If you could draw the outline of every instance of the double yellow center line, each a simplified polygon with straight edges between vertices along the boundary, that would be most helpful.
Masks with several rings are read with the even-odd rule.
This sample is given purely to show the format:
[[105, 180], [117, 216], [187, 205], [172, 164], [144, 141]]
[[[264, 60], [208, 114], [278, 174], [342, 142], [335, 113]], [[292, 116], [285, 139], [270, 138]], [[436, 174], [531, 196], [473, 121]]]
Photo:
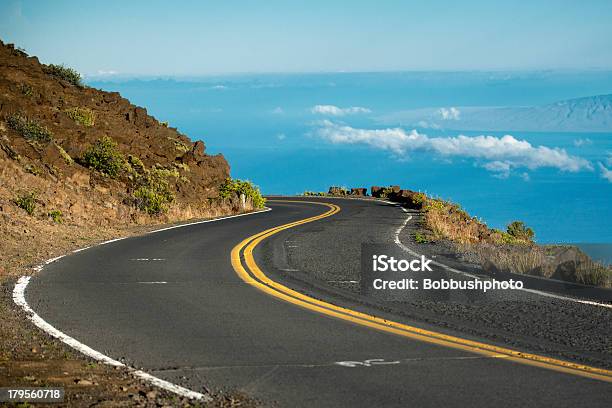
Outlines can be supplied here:
[[309, 310], [364, 326], [391, 333], [412, 339], [495, 358], [501, 358], [515, 362], [608, 382], [612, 382], [612, 371], [608, 370], [519, 351], [423, 329], [407, 325], [339, 306], [313, 298], [291, 289], [269, 278], [257, 265], [253, 256], [254, 249], [265, 239], [284, 230], [332, 216], [340, 211], [340, 207], [330, 203], [302, 201], [274, 200], [279, 201], [321, 205], [327, 207], [327, 211], [319, 215], [271, 228], [246, 238], [233, 248], [231, 252], [231, 262], [234, 269], [243, 281], [272, 296]]

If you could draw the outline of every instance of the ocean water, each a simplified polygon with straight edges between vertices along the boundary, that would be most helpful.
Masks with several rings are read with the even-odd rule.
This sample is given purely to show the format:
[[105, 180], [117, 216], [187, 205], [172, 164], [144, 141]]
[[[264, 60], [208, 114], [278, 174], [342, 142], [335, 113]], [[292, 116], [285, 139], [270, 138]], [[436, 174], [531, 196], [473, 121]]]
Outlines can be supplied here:
[[[445, 128], [417, 128], [418, 132], [433, 137], [443, 137], [490, 135], [499, 137], [509, 134], [532, 145], [563, 149], [570, 155], [587, 160], [592, 168], [574, 172], [562, 171], [555, 168], [517, 168], [504, 175], [484, 169], [485, 161], [461, 155], [446, 156], [420, 150], [404, 154], [363, 143], [335, 143], [321, 136], [321, 129], [332, 124], [366, 131], [400, 128], [409, 133], [414, 127], [383, 120], [391, 113], [412, 109], [463, 106], [533, 106], [570, 98], [612, 93], [612, 73], [594, 71], [590, 72], [474, 73], [431, 73], [301, 74], [289, 75], [275, 74], [173, 79], [89, 79], [89, 85], [106, 90], [118, 91], [134, 103], [143, 106], [160, 121], [166, 121], [193, 139], [203, 140], [210, 154], [222, 153], [229, 161], [233, 177], [252, 180], [267, 194], [294, 194], [308, 190], [323, 191], [332, 185], [355, 187], [396, 184], [455, 201], [493, 227], [502, 228], [513, 220], [523, 220], [536, 231], [536, 239], [542, 243], [612, 243], [612, 183], [601, 176], [599, 162], [612, 168], [612, 133], [559, 133], [461, 131], [453, 121]], [[311, 112], [315, 105], [332, 105], [340, 108], [361, 107], [367, 110], [339, 115], [324, 115]], [[608, 259], [598, 245], [599, 259]]]

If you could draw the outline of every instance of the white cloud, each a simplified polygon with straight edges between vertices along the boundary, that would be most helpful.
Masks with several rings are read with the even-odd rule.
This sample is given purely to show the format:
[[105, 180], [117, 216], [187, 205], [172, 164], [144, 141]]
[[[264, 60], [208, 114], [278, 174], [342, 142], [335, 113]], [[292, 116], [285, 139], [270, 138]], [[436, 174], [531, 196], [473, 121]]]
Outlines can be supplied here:
[[311, 108], [311, 112], [315, 114], [327, 115], [334, 116], [342, 116], [355, 114], [370, 113], [371, 111], [370, 109], [362, 107], [354, 107], [342, 108], [332, 105], [317, 105]]
[[227, 86], [221, 85], [217, 85], [213, 86], [209, 89], [216, 90], [224, 90], [228, 89]]
[[98, 70], [96, 74], [100, 76], [106, 76], [117, 75], [118, 73], [117, 71], [113, 70]]
[[460, 110], [454, 107], [449, 107], [451, 108], [442, 108], [438, 111], [442, 120], [459, 120], [460, 118]]
[[556, 168], [563, 171], [575, 172], [586, 169], [592, 169], [590, 162], [580, 157], [569, 155], [564, 149], [541, 146], [534, 146], [524, 140], [519, 140], [510, 135], [499, 137], [485, 135], [475, 136], [459, 135], [455, 137], [430, 137], [415, 130], [408, 132], [400, 128], [374, 129], [360, 129], [336, 123], [328, 120], [320, 121], [317, 135], [333, 143], [342, 144], [365, 144], [379, 149], [388, 150], [400, 156], [413, 151], [421, 151], [434, 153], [445, 158], [454, 157], [472, 158], [484, 162], [481, 166], [498, 175], [509, 175], [512, 169], [519, 168], [526, 168], [531, 170], [544, 167]]
[[422, 120], [417, 123], [417, 125], [418, 127], [426, 129], [439, 129], [441, 128], [438, 124], [432, 123], [427, 122], [427, 121]]
[[277, 139], [281, 141], [286, 139], [286, 135], [283, 133], [277, 134]]
[[573, 143], [576, 147], [580, 147], [588, 145], [590, 145], [593, 143], [591, 139], [587, 138], [583, 139], [577, 139], [573, 141]]
[[482, 167], [491, 172], [496, 173], [497, 177], [502, 178], [508, 178], [510, 174], [512, 166], [510, 162], [504, 161], [495, 161], [491, 162], [485, 163]]
[[612, 183], [612, 170], [609, 169], [605, 167], [602, 163], [598, 163], [599, 169], [600, 167], [601, 176], [607, 180]]
[[284, 113], [284, 109], [283, 111], [282, 107], [279, 106], [275, 108], [271, 111], [271, 113], [276, 114], [282, 114]]

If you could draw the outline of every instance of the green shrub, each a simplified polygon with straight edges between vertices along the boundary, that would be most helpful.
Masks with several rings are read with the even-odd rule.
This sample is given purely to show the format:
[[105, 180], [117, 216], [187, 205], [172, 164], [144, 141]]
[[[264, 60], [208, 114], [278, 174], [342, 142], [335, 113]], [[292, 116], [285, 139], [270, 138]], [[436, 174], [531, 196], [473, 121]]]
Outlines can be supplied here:
[[383, 187], [379, 194], [379, 198], [384, 198], [382, 199], [388, 198], [392, 195], [393, 191], [394, 190], [390, 187]]
[[167, 201], [162, 194], [157, 193], [155, 190], [147, 186], [141, 186], [135, 191], [134, 196], [136, 200], [136, 204], [139, 209], [151, 215], [156, 215], [164, 213], [167, 211]]
[[81, 75], [75, 70], [71, 68], [60, 65], [50, 64], [43, 67], [43, 68], [46, 73], [57, 78], [64, 80], [76, 86], [82, 86]]
[[89, 148], [84, 154], [82, 158], [82, 164], [85, 166], [101, 172], [115, 178], [124, 167], [125, 161], [122, 153], [118, 150], [117, 145], [112, 138], [105, 136]]
[[84, 108], [74, 107], [63, 111], [73, 120], [77, 123], [82, 125], [86, 127], [91, 127], [95, 125], [96, 114], [89, 108]]
[[425, 243], [429, 242], [425, 235], [421, 232], [416, 232], [415, 235], [415, 242], [420, 243]]
[[157, 177], [160, 178], [166, 179], [171, 177], [175, 178], [179, 178], [180, 174], [176, 168], [171, 169], [167, 169], [158, 164], [156, 164], [151, 170], [152, 174]]
[[6, 121], [9, 127], [20, 133], [23, 138], [30, 140], [40, 142], [50, 142], [53, 138], [52, 132], [37, 122], [19, 114], [14, 114], [7, 117]]
[[167, 128], [168, 126], [169, 128], [169, 122], [167, 121], [162, 121], [161, 120], [160, 125]]
[[63, 215], [61, 211], [59, 210], [52, 210], [48, 212], [48, 216], [55, 222], [59, 224], [61, 224], [63, 221]]
[[137, 208], [151, 215], [158, 215], [164, 213], [168, 210], [168, 204], [174, 201], [174, 196], [170, 189], [168, 181], [168, 173], [163, 171], [165, 169], [154, 169], [149, 172], [145, 173], [140, 180], [141, 185], [134, 192], [134, 197]]
[[[419, 193], [414, 194], [412, 198], [412, 201], [415, 206], [422, 206], [426, 203], [427, 199], [427, 196], [423, 193], [419, 192]], [[445, 204], [441, 202], [440, 204], [443, 206]], [[438, 201], [440, 200], [435, 200]]]
[[219, 188], [219, 196], [222, 198], [230, 198], [233, 196], [239, 196], [243, 194], [252, 201], [254, 208], [262, 208], [265, 204], [265, 200], [262, 196], [258, 187], [254, 185], [249, 181], [244, 181], [236, 179], [227, 178]]
[[25, 193], [18, 196], [14, 201], [17, 206], [23, 209], [31, 216], [33, 215], [36, 207], [36, 194], [33, 192], [29, 193]]
[[535, 235], [533, 229], [528, 227], [521, 221], [514, 221], [507, 226], [507, 234], [519, 241], [532, 242]]

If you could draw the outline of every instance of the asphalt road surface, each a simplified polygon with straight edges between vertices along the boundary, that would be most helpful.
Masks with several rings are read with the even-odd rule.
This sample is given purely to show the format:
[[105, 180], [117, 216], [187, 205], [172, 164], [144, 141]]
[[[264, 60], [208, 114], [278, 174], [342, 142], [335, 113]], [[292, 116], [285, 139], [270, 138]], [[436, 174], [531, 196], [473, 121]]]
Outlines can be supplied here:
[[[568, 406], [611, 407], [612, 383], [570, 372], [521, 363], [520, 358], [506, 358], [502, 354], [450, 347], [439, 341], [421, 341], [410, 336], [393, 333], [306, 308], [255, 287], [242, 279], [232, 264], [231, 251], [245, 239], [270, 228], [322, 214], [330, 208], [310, 203], [269, 201], [272, 211], [177, 228], [113, 242], [78, 252], [49, 265], [27, 286], [26, 298], [31, 307], [51, 325], [96, 350], [169, 381], [201, 393], [206, 388], [238, 390], [271, 405], [286, 407], [439, 407]], [[352, 286], [358, 279], [358, 244], [362, 242], [393, 243], [394, 235], [406, 216], [401, 209], [380, 202], [325, 199], [342, 207], [339, 213], [268, 236], [253, 250], [255, 263], [268, 278], [320, 300], [421, 328], [499, 346], [508, 345], [496, 322], [492, 323], [489, 337], [486, 322], [477, 322], [479, 331], [461, 331], [444, 319], [435, 320], [436, 309], [420, 320], [418, 308], [408, 312], [361, 300]], [[592, 306], [581, 306], [583, 311], [604, 318], [602, 332], [610, 337], [610, 315]], [[586, 350], [605, 363], [611, 350]], [[240, 253], [240, 262], [250, 274], [245, 253]], [[349, 236], [328, 233], [343, 230], [351, 231]], [[463, 307], [444, 306], [458, 313]], [[512, 320], [509, 314], [500, 314], [501, 318]], [[547, 355], [558, 356], [551, 348]]]

